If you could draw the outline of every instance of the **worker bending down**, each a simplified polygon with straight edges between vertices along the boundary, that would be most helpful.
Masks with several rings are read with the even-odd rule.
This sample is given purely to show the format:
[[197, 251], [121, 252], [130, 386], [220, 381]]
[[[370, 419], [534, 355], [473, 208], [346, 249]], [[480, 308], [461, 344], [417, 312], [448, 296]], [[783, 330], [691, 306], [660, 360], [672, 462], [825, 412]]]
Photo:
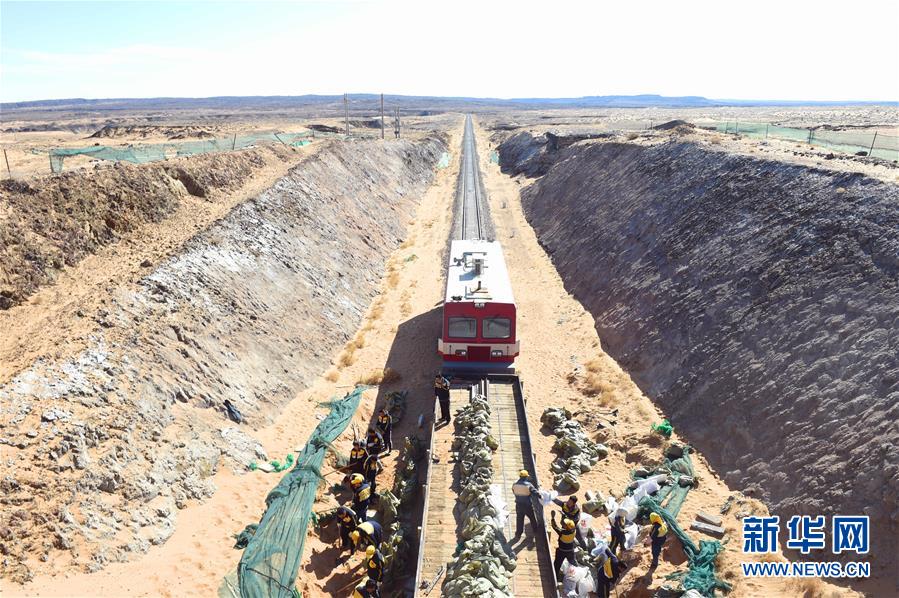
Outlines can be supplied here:
[[626, 542], [626, 535], [625, 531], [626, 523], [626, 519], [624, 513], [618, 512], [613, 518], [611, 522], [611, 541], [609, 548], [613, 554], [618, 554], [618, 548], [623, 549]]
[[369, 456], [375, 454], [380, 455], [384, 450], [384, 441], [382, 436], [375, 428], [371, 427], [368, 430], [366, 442], [366, 446]]
[[347, 467], [351, 473], [362, 473], [363, 464], [368, 455], [364, 441], [360, 440], [354, 440]]
[[577, 542], [582, 548], [586, 549], [586, 544], [580, 526], [577, 525], [581, 518], [581, 511], [578, 504], [577, 496], [573, 495], [563, 502], [558, 498], [553, 499], [553, 503], [561, 507], [562, 517], [572, 520], [575, 524], [575, 531]]
[[373, 520], [360, 523], [353, 532], [350, 533], [350, 537], [353, 542], [355, 550], [372, 546], [376, 548], [381, 545], [383, 531], [381, 525]]
[[377, 417], [376, 426], [382, 437], [387, 450], [388, 456], [392, 451], [392, 419], [386, 408], [381, 409]]
[[367, 458], [363, 466], [363, 474], [370, 487], [371, 494], [376, 494], [377, 481], [377, 477], [383, 470], [383, 466], [380, 462], [378, 453], [372, 453]]
[[612, 589], [617, 582], [623, 570], [627, 567], [625, 563], [619, 560], [609, 548], [606, 548], [605, 553], [600, 557], [605, 559], [598, 567], [597, 574], [597, 587], [599, 598], [609, 598]]
[[369, 545], [366, 550], [366, 555], [365, 566], [368, 578], [380, 583], [383, 581], [383, 556], [376, 547]]
[[355, 473], [350, 476], [350, 485], [353, 490], [353, 496], [352, 507], [360, 521], [366, 521], [368, 518], [367, 511], [371, 502], [372, 494], [370, 485], [366, 481], [362, 474]]
[[378, 587], [378, 582], [369, 578], [362, 582], [356, 586], [353, 594], [353, 598], [382, 598]]
[[512, 486], [512, 491], [515, 498], [516, 518], [516, 522], [515, 533], [511, 543], [517, 542], [522, 537], [524, 521], [526, 517], [530, 520], [532, 531], [535, 536], [537, 527], [533, 504], [531, 497], [538, 494], [538, 490], [529, 479], [529, 474], [527, 470], [522, 469], [519, 473], [519, 479]]
[[668, 528], [658, 513], [652, 512], [650, 515], [650, 521], [652, 525], [649, 536], [651, 543], [652, 561], [651, 570], [657, 568], [660, 554], [667, 537]]
[[337, 509], [336, 516], [338, 524], [341, 543], [341, 555], [337, 559], [337, 565], [343, 561], [342, 556], [343, 552], [348, 550], [352, 553], [353, 546], [350, 538], [350, 534], [357, 526], [359, 522], [356, 514], [352, 509], [342, 506]]
[[574, 553], [574, 545], [576, 538], [575, 524], [572, 520], [567, 518], [563, 519], [561, 527], [556, 523], [555, 514], [554, 510], [551, 519], [551, 524], [553, 529], [559, 536], [558, 543], [553, 563], [554, 569], [558, 575], [564, 559], [567, 559], [571, 564], [575, 564]]

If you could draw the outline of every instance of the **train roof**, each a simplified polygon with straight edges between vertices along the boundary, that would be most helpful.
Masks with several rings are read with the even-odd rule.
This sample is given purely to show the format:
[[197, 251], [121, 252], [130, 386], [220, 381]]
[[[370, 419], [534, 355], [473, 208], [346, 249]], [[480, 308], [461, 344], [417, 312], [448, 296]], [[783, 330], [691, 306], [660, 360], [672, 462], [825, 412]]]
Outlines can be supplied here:
[[[445, 303], [464, 301], [469, 302], [485, 302], [514, 304], [513, 294], [500, 242], [480, 240], [452, 240], [450, 248], [450, 257], [447, 272], [447, 285]], [[480, 264], [480, 273], [477, 272]]]

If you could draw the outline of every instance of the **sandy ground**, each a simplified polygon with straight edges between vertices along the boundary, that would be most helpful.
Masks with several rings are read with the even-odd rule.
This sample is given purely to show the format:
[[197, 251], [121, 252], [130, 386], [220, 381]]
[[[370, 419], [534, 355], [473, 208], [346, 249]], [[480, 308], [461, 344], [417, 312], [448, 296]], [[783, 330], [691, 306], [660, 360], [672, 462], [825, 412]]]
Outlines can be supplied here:
[[[570, 296], [522, 213], [518, 198], [519, 182], [502, 175], [489, 158], [485, 131], [478, 130], [480, 153], [498, 238], [503, 244], [519, 308], [518, 328], [523, 349], [518, 365], [523, 377], [541, 478], [549, 480], [552, 438], [539, 430], [539, 417], [546, 406], [563, 405], [578, 411], [613, 405], [621, 410], [613, 434], [601, 437], [611, 448], [610, 456], [582, 478], [582, 489], [620, 492], [629, 480], [629, 472], [644, 458], [654, 458], [661, 449], [648, 427], [663, 416], [610, 357], [604, 354], [589, 314]], [[412, 432], [423, 435], [415, 426], [418, 413], [432, 413], [431, 379], [439, 364], [434, 347], [440, 324], [440, 302], [443, 292], [443, 254], [451, 222], [451, 205], [460, 156], [454, 151], [450, 168], [440, 171], [434, 184], [423, 199], [405, 242], [389, 261], [380, 297], [376, 299], [356, 336], [334, 360], [335, 366], [289, 404], [275, 424], [254, 433], [271, 456], [285, 455], [305, 442], [324, 410], [313, 406], [333, 395], [346, 392], [360, 377], [389, 365], [403, 377], [396, 383], [367, 391], [354, 422], [366, 426], [386, 392], [401, 388], [411, 391], [407, 415], [394, 432], [395, 439]], [[112, 564], [96, 574], [72, 572], [56, 577], [40, 577], [23, 587], [3, 587], [5, 596], [166, 596], [211, 595], [240, 559], [231, 536], [260, 517], [267, 492], [277, 483], [277, 475], [223, 470], [214, 477], [219, 492], [204, 503], [189, 506], [179, 513], [178, 526], [170, 540], [134, 562]], [[339, 590], [355, 577], [346, 567], [334, 568], [335, 550], [310, 533], [297, 587], [307, 596], [350, 594]], [[627, 559], [634, 566], [619, 586], [619, 595], [648, 596], [659, 584], [659, 580], [684, 562], [683, 552], [670, 540], [663, 555], [663, 563], [652, 581], [644, 575], [649, 550], [639, 545]], [[726, 523], [731, 539], [723, 558], [723, 577], [737, 584], [733, 596], [796, 596], [801, 589], [786, 582], [748, 582], [737, 579], [739, 527], [731, 512]], [[716, 513], [731, 492], [699, 455], [694, 458], [701, 486], [690, 493], [679, 518], [686, 528], [697, 509]], [[583, 379], [572, 371], [590, 360], [605, 383], [599, 396], [589, 397], [582, 392]], [[319, 512], [339, 503], [322, 487], [316, 507]], [[385, 486], [391, 484], [395, 462], [391, 455], [379, 483]], [[844, 595], [844, 591], [817, 583], [813, 589], [823, 595]], [[348, 430], [336, 444], [347, 453], [353, 434]], [[460, 118], [449, 147], [459, 148], [462, 126]], [[98, 281], [93, 288], [98, 297], [107, 281]], [[66, 322], [67, 312], [59, 310], [56, 322]], [[765, 507], [752, 503], [759, 513]]]
[[786, 162], [847, 172], [857, 172], [891, 183], [899, 182], [899, 164], [883, 160], [872, 160], [837, 151], [824, 146], [773, 138], [759, 139], [696, 128], [692, 133], [672, 130], [647, 130], [651, 124], [657, 125], [674, 120], [683, 120], [701, 127], [716, 122], [767, 122], [798, 128], [816, 127], [824, 125], [850, 131], [894, 137], [899, 136], [899, 109], [892, 106], [864, 107], [724, 108], [704, 109], [650, 109], [562, 110], [503, 112], [486, 115], [483, 119], [484, 128], [500, 127], [508, 136], [525, 130], [537, 136], [549, 131], [561, 135], [617, 132], [617, 140], [650, 145], [666, 142], [675, 136], [719, 151], [772, 159]]
[[[77, 118], [59, 120], [60, 130], [46, 131], [0, 132], [0, 150], [6, 151], [6, 162], [0, 156], [0, 177], [24, 178], [51, 173], [48, 150], [82, 148], [98, 145], [121, 150], [132, 145], [138, 146], [168, 144], [173, 148], [165, 153], [170, 156], [174, 155], [179, 144], [218, 139], [230, 139], [234, 134], [238, 137], [275, 132], [280, 133], [294, 133], [305, 132], [320, 140], [328, 138], [312, 131], [308, 126], [314, 124], [326, 125], [344, 131], [343, 118], [307, 118], [295, 119], [279, 117], [236, 119], [230, 118], [226, 121], [205, 122], [200, 114], [196, 114], [185, 119], [158, 119], [151, 124], [143, 123], [139, 116], [121, 117], [117, 121]], [[403, 137], [418, 136], [421, 132], [444, 126], [454, 115], [439, 115], [434, 117], [407, 117], [402, 120], [401, 133]], [[354, 136], [375, 138], [380, 136], [380, 128], [351, 124], [370, 121], [375, 118], [375, 114], [351, 115], [350, 133]], [[95, 131], [102, 128], [104, 124], [145, 127], [144, 131], [129, 132], [111, 137], [90, 138]], [[80, 155], [65, 158], [63, 167], [64, 171], [111, 163], [86, 156]], [[47, 125], [43, 120], [2, 121], [3, 128], [25, 128], [36, 125]], [[181, 133], [181, 129], [188, 131], [203, 131], [212, 137], [187, 136], [179, 140], [170, 137]], [[385, 136], [393, 139], [393, 119], [385, 115]]]
[[56, 359], [72, 355], [84, 347], [84, 341], [97, 324], [91, 316], [112, 294], [114, 288], [135, 283], [155, 266], [170, 256], [177, 254], [185, 242], [227, 214], [236, 206], [260, 193], [286, 174], [290, 168], [316, 152], [327, 142], [323, 141], [299, 148], [289, 161], [271, 160], [254, 174], [239, 191], [208, 198], [199, 198], [184, 193], [177, 211], [159, 223], [151, 223], [130, 232], [122, 239], [83, 259], [73, 267], [63, 269], [54, 283], [38, 290], [23, 304], [0, 312], [0, 328], [5, 332], [0, 338], [0, 381], [7, 381], [16, 373], [43, 355], [51, 355]]

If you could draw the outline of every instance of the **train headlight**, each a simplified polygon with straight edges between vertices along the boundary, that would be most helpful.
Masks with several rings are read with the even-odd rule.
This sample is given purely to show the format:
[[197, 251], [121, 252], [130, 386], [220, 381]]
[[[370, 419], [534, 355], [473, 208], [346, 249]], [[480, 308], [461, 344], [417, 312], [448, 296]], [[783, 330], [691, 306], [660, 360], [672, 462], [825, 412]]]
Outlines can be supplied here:
[[500, 357], [503, 355], [503, 351], [501, 350], [492, 350], [491, 352], [491, 356], [494, 357]]
[[455, 353], [455, 355], [463, 357], [467, 356], [467, 350], [456, 350]]

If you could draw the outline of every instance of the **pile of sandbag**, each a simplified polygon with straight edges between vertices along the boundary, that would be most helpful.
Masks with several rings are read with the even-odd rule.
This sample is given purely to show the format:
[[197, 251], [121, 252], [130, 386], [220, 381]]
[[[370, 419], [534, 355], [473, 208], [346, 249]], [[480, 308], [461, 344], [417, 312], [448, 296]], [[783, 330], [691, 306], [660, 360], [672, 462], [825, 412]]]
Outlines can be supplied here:
[[406, 412], [408, 391], [393, 391], [388, 394], [386, 400], [385, 407], [391, 418], [393, 424], [397, 424], [402, 418]]
[[418, 462], [422, 454], [421, 443], [413, 434], [404, 439], [404, 443], [400, 456], [403, 466], [398, 468], [392, 490], [380, 491], [377, 506], [380, 521], [384, 529], [386, 539], [382, 543], [379, 548], [384, 558], [384, 585], [391, 584], [409, 573], [410, 567], [414, 568], [414, 563], [409, 563], [409, 546], [408, 537], [413, 537], [412, 524], [403, 518], [401, 514], [413, 512], [417, 492], [419, 488]]
[[561, 596], [568, 598], [588, 598], [596, 589], [596, 581], [593, 574], [594, 568], [587, 566], [579, 566], [573, 563], [569, 563], [568, 559], [564, 559], [562, 565], [562, 591]]
[[413, 504], [415, 496], [420, 487], [417, 463], [423, 454], [422, 443], [413, 435], [405, 437], [401, 457], [403, 465], [398, 471], [394, 483], [394, 492], [404, 506]]
[[562, 493], [576, 492], [580, 488], [579, 475], [588, 471], [602, 458], [608, 454], [608, 450], [605, 446], [590, 439], [579, 422], [573, 419], [569, 410], [563, 408], [551, 407], [546, 409], [541, 417], [541, 423], [553, 432], [556, 438], [552, 449], [560, 455], [551, 465], [554, 476], [553, 487]]
[[498, 487], [492, 484], [493, 471], [492, 460], [497, 443], [492, 436], [489, 421], [490, 410], [486, 398], [476, 394], [456, 415], [456, 436], [453, 443], [461, 485], [456, 509], [461, 523], [461, 543], [448, 567], [442, 589], [444, 596], [468, 597], [472, 596], [499, 597], [511, 596], [510, 578], [515, 567], [515, 556], [507, 550], [502, 528], [508, 513]]

